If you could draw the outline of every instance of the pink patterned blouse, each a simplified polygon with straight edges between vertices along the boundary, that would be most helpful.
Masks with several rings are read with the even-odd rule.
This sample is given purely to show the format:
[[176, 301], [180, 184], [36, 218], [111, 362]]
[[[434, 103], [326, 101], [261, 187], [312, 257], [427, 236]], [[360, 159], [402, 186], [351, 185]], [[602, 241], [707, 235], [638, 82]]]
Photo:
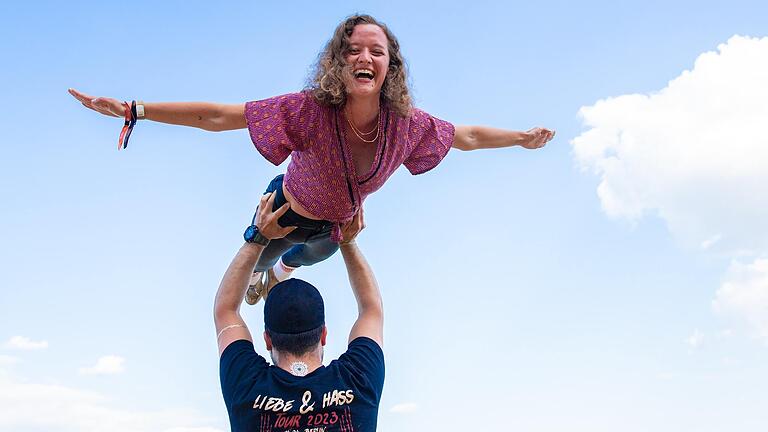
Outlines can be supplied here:
[[337, 241], [341, 240], [339, 224], [351, 220], [367, 196], [379, 189], [402, 163], [414, 175], [423, 173], [437, 166], [451, 148], [455, 129], [451, 123], [433, 117], [421, 110], [413, 109], [409, 117], [402, 117], [383, 106], [379, 117], [381, 132], [373, 162], [369, 172], [357, 173], [345, 136], [345, 119], [343, 110], [319, 104], [309, 92], [301, 92], [245, 103], [245, 115], [251, 139], [258, 151], [271, 163], [278, 165], [292, 154], [284, 180], [286, 188], [305, 209], [316, 216], [336, 223], [332, 238]]

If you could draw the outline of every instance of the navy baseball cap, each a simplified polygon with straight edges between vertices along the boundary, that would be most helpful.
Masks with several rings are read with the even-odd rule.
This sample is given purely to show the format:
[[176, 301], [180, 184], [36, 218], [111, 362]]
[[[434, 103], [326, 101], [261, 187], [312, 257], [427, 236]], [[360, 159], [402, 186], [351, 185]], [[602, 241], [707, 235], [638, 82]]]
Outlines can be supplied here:
[[265, 327], [271, 331], [284, 334], [296, 334], [315, 329], [325, 324], [324, 313], [324, 303], [320, 292], [312, 285], [304, 280], [292, 278], [276, 284], [268, 294], [264, 307], [264, 315]]

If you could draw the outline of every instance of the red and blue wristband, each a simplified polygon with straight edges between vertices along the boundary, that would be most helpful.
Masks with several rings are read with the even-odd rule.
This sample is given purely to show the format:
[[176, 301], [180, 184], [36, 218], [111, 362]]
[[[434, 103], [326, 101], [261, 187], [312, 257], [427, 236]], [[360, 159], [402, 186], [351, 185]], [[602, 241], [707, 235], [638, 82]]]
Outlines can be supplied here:
[[124, 149], [127, 147], [130, 136], [135, 125], [137, 120], [136, 106], [136, 102], [135, 100], [130, 103], [126, 102], [123, 102], [123, 106], [125, 107], [125, 120], [124, 125], [120, 134], [118, 145], [118, 150]]

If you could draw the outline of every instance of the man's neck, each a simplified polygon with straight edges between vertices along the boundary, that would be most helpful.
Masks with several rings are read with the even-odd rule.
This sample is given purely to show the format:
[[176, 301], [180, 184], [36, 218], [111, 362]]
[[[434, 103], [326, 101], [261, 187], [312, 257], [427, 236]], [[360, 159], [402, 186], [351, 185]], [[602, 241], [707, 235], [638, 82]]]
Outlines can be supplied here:
[[302, 363], [306, 365], [306, 374], [310, 373], [322, 366], [322, 348], [309, 352], [301, 356], [295, 356], [289, 353], [284, 352], [274, 351], [271, 354], [273, 362], [276, 366], [293, 374], [303, 369]]

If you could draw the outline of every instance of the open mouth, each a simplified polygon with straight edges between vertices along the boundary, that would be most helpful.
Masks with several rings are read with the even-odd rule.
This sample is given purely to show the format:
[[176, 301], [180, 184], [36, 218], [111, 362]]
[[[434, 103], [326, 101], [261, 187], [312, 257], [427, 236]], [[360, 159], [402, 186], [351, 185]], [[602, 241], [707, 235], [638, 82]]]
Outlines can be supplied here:
[[368, 69], [357, 69], [353, 71], [353, 75], [356, 79], [360, 79], [370, 81], [374, 80], [375, 74], [372, 70]]

